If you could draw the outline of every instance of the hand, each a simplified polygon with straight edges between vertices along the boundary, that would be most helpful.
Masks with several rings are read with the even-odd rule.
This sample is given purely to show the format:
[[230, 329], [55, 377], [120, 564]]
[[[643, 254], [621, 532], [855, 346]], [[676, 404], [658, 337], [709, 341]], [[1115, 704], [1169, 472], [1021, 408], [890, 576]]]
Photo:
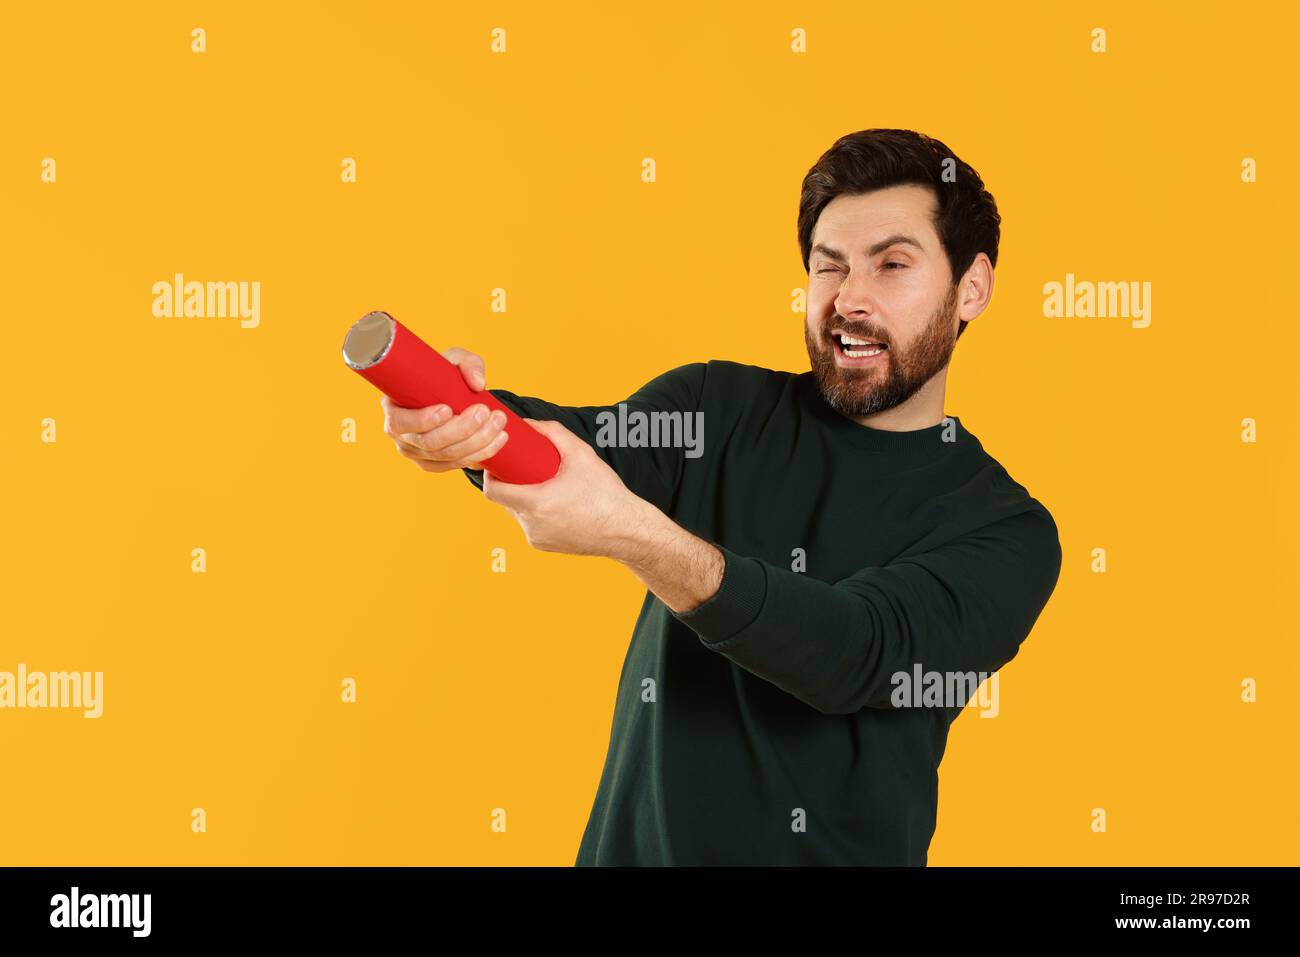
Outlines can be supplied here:
[[556, 421], [523, 419], [552, 441], [561, 455], [559, 470], [551, 479], [536, 484], [512, 484], [493, 478], [489, 472], [484, 472], [483, 492], [487, 499], [508, 509], [520, 524], [530, 545], [539, 550], [581, 555], [620, 557], [632, 543], [634, 531], [646, 521], [645, 510], [651, 506], [627, 489], [617, 474], [598, 456], [591, 446]]
[[[440, 404], [418, 408], [396, 406], [387, 395], [381, 395], [381, 405], [385, 414], [385, 433], [394, 439], [398, 451], [425, 471], [438, 473], [467, 468], [480, 468], [483, 461], [496, 454], [509, 438], [503, 429], [507, 419], [501, 410], [490, 410], [484, 403], [475, 403], [454, 417], [449, 406]], [[461, 348], [450, 348], [442, 355], [458, 367], [471, 390], [477, 392], [486, 388], [484, 361], [481, 357]]]

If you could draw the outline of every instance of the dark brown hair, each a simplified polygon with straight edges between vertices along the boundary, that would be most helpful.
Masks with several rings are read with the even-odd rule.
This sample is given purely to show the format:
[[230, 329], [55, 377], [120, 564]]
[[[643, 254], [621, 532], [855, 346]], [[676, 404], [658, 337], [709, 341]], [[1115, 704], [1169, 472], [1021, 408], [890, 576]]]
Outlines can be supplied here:
[[[996, 267], [1001, 221], [993, 196], [986, 190], [979, 174], [938, 140], [914, 131], [898, 129], [868, 129], [841, 136], [817, 161], [803, 179], [797, 226], [804, 268], [809, 271], [813, 229], [824, 207], [840, 194], [857, 195], [897, 185], [914, 184], [929, 187], [938, 199], [934, 225], [949, 262], [954, 286], [960, 280], [979, 252], [984, 252]], [[957, 332], [959, 338], [967, 323], [962, 321]]]

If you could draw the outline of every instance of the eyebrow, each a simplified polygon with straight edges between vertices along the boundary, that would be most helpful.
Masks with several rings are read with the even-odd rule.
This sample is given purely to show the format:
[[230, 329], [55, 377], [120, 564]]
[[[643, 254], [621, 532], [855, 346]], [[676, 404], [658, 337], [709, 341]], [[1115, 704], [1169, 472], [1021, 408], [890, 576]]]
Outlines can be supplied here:
[[[910, 235], [898, 233], [890, 236], [874, 244], [867, 249], [867, 256], [873, 256], [895, 245], [902, 244], [911, 245], [924, 252], [922, 244]], [[840, 251], [820, 243], [812, 247], [811, 254], [815, 255], [819, 253], [839, 263], [847, 263], [847, 257]]]

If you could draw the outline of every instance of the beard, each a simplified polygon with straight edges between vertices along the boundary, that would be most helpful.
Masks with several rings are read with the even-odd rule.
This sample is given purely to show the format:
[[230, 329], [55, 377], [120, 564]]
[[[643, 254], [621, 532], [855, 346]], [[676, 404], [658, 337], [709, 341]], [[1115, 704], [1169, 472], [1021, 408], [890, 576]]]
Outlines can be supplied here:
[[813, 372], [823, 399], [831, 408], [844, 415], [854, 417], [875, 415], [905, 402], [949, 362], [956, 340], [952, 319], [957, 305], [958, 285], [954, 285], [914, 342], [905, 349], [875, 328], [832, 319], [847, 335], [884, 342], [888, 347], [877, 364], [861, 368], [842, 368], [836, 362], [837, 343], [829, 336], [830, 322], [815, 337], [805, 323], [805, 338]]

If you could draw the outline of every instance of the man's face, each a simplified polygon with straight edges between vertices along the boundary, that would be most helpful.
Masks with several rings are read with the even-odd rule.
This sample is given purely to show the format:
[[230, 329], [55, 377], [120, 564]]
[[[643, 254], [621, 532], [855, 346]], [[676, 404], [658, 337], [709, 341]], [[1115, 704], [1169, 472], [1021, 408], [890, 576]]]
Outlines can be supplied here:
[[841, 413], [853, 417], [873, 415], [905, 402], [948, 364], [957, 334], [957, 289], [932, 221], [936, 200], [929, 188], [906, 184], [855, 196], [839, 195], [824, 208], [812, 233], [805, 337], [813, 372], [826, 403]]

